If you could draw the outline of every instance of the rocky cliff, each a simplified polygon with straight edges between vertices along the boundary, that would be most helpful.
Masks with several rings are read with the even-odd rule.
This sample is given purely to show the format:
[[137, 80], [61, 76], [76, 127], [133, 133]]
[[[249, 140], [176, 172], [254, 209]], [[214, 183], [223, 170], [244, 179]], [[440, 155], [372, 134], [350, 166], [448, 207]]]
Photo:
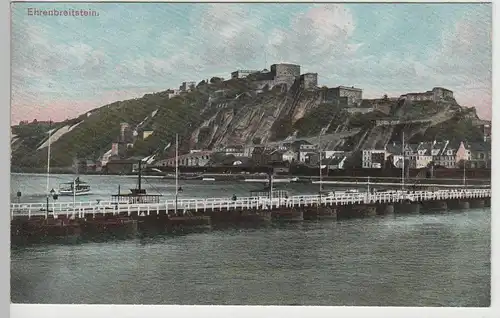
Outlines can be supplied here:
[[[133, 148], [128, 151], [129, 156], [145, 156], [155, 153], [160, 157], [171, 157], [176, 133], [180, 135], [181, 153], [194, 149], [210, 149], [233, 144], [250, 144], [257, 141], [264, 143], [284, 139], [291, 136], [302, 137], [316, 137], [322, 129], [325, 134], [337, 134], [338, 138], [333, 138], [329, 145], [344, 150], [354, 151], [364, 148], [379, 147], [396, 138], [405, 130], [409, 139], [458, 138], [481, 138], [474, 109], [465, 109], [453, 103], [439, 104], [428, 102], [403, 102], [396, 100], [363, 101], [364, 114], [347, 111], [341, 101], [324, 102], [324, 88], [308, 91], [300, 89], [296, 83], [288, 90], [279, 87], [257, 91], [250, 80], [241, 79], [222, 82], [200, 83], [195, 90], [169, 98], [168, 92], [148, 94], [142, 98], [112, 103], [70, 120], [52, 125], [52, 166], [66, 167], [71, 165], [75, 157], [96, 160], [111, 148], [111, 144], [116, 141], [120, 133], [120, 123], [127, 122], [136, 134]], [[42, 167], [46, 165], [48, 124], [32, 124], [12, 127], [12, 165], [18, 167]], [[389, 118], [402, 121], [399, 125], [379, 126], [375, 120]], [[143, 139], [142, 131], [154, 131], [151, 135]], [[423, 118], [428, 118], [429, 122], [411, 122]]]

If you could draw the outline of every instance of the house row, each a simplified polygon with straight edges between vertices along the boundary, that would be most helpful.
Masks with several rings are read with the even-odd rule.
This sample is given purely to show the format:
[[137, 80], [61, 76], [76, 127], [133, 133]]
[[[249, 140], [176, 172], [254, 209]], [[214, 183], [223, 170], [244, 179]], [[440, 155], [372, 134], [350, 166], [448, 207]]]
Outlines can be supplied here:
[[[313, 165], [318, 165], [320, 156], [316, 145], [303, 141], [296, 141], [296, 142], [276, 144], [277, 145], [229, 145], [225, 147], [216, 148], [212, 151], [206, 151], [192, 150], [191, 153], [180, 155], [178, 159], [180, 166], [205, 166], [211, 164], [227, 163], [232, 160], [232, 165], [236, 165], [244, 163], [250, 163], [253, 165], [266, 165], [272, 162], [278, 162], [299, 163]], [[346, 155], [344, 152], [327, 149], [321, 150], [321, 159], [324, 160], [324, 164], [341, 167]], [[175, 158], [172, 157], [155, 162], [155, 166], [175, 166]]]
[[[200, 167], [210, 165], [254, 165], [258, 166], [265, 165], [275, 162], [283, 162], [303, 164], [314, 166], [319, 165], [321, 160], [321, 166], [326, 166], [330, 169], [343, 169], [345, 161], [352, 154], [348, 152], [340, 151], [328, 147], [322, 148], [320, 153], [317, 144], [312, 144], [306, 141], [296, 141], [287, 143], [260, 145], [231, 145], [211, 150], [192, 150], [187, 154], [183, 154], [178, 157], [178, 165], [186, 167]], [[491, 142], [487, 140], [480, 142], [466, 142], [454, 143], [446, 140], [442, 141], [423, 142], [416, 144], [405, 144], [403, 149], [400, 143], [393, 142], [388, 144], [382, 149], [362, 149], [360, 167], [365, 168], [384, 168], [388, 162], [392, 165], [399, 168], [403, 167], [403, 158], [407, 167], [419, 169], [427, 167], [431, 165], [452, 168], [461, 167], [462, 162], [466, 162], [466, 166], [473, 168], [491, 168]], [[155, 166], [173, 167], [177, 163], [174, 157], [154, 161]], [[113, 147], [105, 156], [108, 161], [119, 154], [117, 147]], [[151, 165], [154, 158], [146, 162]]]
[[319, 151], [317, 144], [313, 144], [303, 141], [298, 141], [287, 145], [286, 143], [276, 147], [255, 147], [254, 151], [252, 154], [252, 159], [255, 164], [264, 164], [267, 162], [283, 162], [303, 164], [316, 166], [320, 164], [319, 160], [321, 159], [321, 165], [326, 166], [330, 169], [342, 169], [348, 153], [331, 149], [327, 147]]
[[464, 161], [467, 167], [474, 168], [491, 168], [491, 144], [489, 141], [479, 142], [466, 142], [454, 143], [447, 141], [441, 141], [423, 142], [416, 144], [406, 144], [402, 150], [402, 144], [393, 142], [386, 145], [385, 149], [366, 149], [362, 150], [362, 168], [381, 168], [388, 159], [395, 167], [401, 168], [403, 165], [403, 158], [409, 167], [418, 169], [427, 167], [431, 165], [449, 168], [461, 167]]

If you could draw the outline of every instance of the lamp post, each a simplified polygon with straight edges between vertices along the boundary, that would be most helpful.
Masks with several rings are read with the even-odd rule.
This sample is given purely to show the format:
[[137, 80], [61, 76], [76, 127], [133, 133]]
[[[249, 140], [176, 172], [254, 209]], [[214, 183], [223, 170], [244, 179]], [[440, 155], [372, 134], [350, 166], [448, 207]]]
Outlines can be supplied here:
[[175, 141], [176, 139], [175, 158], [175, 199], [174, 212], [177, 217], [178, 200], [179, 190], [178, 180], [179, 174], [178, 154], [178, 134], [176, 134]]
[[465, 187], [466, 183], [466, 161], [464, 160], [462, 161], [463, 165], [463, 184]]
[[272, 208], [273, 192], [273, 179], [274, 169], [272, 166], [268, 172], [268, 176], [269, 190], [269, 198], [271, 206]]
[[402, 170], [401, 183], [401, 187], [402, 191], [404, 191], [405, 181], [405, 145], [404, 134], [404, 130], [402, 133]]
[[55, 190], [53, 189], [52, 188], [48, 194], [47, 193], [46, 202], [46, 206], [45, 217], [48, 218], [49, 206], [49, 196], [52, 196], [54, 200], [57, 200], [58, 197], [56, 193], [55, 195]]
[[48, 217], [49, 201], [49, 194], [47, 194], [46, 199], [46, 203], [45, 216], [46, 220]]
[[322, 129], [321, 129], [319, 134], [318, 137], [318, 149], [319, 169], [319, 202], [317, 206], [317, 208], [318, 210], [322, 202], [322, 190], [323, 192], [322, 181], [323, 178], [322, 173], [322, 153], [321, 140], [321, 136], [323, 132], [324, 128]]

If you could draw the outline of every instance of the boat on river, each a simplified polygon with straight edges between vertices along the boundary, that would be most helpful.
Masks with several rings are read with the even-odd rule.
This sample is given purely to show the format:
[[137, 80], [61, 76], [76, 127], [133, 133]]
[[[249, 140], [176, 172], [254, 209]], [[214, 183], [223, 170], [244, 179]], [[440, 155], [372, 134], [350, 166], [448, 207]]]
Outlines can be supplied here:
[[91, 194], [91, 188], [89, 184], [85, 182], [80, 180], [78, 176], [73, 182], [68, 182], [60, 184], [58, 194], [61, 196], [74, 196], [72, 195], [78, 196], [87, 195]]
[[161, 194], [147, 194], [146, 189], [142, 188], [142, 160], [139, 160], [138, 165], [138, 183], [136, 188], [130, 189], [130, 193], [121, 193], [119, 185], [118, 189], [118, 193], [111, 196], [111, 200], [113, 203], [138, 204], [158, 204], [160, 201]]

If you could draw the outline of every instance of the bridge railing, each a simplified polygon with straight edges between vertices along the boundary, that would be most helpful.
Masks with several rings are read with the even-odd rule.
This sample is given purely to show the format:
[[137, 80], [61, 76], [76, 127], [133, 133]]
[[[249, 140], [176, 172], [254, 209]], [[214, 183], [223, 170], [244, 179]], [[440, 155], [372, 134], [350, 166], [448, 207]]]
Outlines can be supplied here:
[[182, 211], [191, 210], [204, 211], [218, 209], [269, 209], [273, 207], [299, 207], [315, 205], [319, 203], [340, 205], [355, 204], [388, 203], [400, 202], [404, 200], [415, 202], [433, 200], [462, 199], [470, 199], [491, 197], [491, 189], [464, 189], [460, 190], [418, 191], [398, 191], [369, 193], [363, 192], [326, 195], [302, 195], [269, 199], [265, 197], [240, 197], [235, 200], [231, 198], [183, 199], [171, 199], [155, 204], [124, 204], [108, 201], [93, 202], [93, 201], [71, 203], [63, 202], [49, 202], [48, 209], [46, 204], [40, 203], [31, 203], [23, 204], [15, 203], [11, 204], [11, 217], [18, 216], [36, 216], [51, 215], [55, 217], [59, 215], [77, 215], [81, 217], [88, 214], [117, 213], [127, 212], [129, 215], [136, 212], [140, 214], [158, 213], [163, 210], [178, 210]]

